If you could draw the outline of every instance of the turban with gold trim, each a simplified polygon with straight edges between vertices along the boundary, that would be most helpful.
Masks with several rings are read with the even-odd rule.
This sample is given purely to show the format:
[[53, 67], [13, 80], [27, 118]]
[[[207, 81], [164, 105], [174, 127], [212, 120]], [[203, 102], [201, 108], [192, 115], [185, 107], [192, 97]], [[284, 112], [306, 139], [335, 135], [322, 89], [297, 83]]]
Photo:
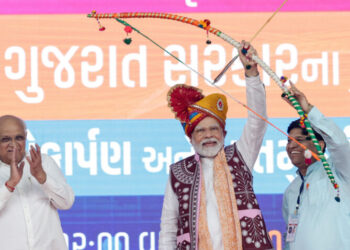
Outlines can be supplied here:
[[209, 116], [217, 120], [222, 128], [225, 129], [225, 124], [228, 107], [226, 98], [224, 95], [215, 93], [207, 96], [203, 95], [201, 90], [197, 88], [183, 84], [179, 84], [172, 87], [169, 91], [167, 95], [168, 105], [175, 114], [176, 119], [180, 121], [184, 129], [187, 136], [190, 137], [194, 129], [200, 121]]

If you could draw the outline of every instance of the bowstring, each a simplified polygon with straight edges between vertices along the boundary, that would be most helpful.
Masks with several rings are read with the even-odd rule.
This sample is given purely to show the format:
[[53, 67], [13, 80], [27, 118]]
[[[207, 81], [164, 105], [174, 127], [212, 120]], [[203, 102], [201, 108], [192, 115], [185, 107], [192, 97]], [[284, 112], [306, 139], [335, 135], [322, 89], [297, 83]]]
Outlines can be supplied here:
[[[115, 18], [118, 22], [126, 26], [129, 26], [138, 33], [145, 38], [165, 52], [179, 62], [189, 69], [193, 72], [197, 74], [211, 85], [219, 90], [230, 98], [237, 103], [241, 105], [253, 113], [261, 119], [276, 129], [287, 137], [292, 140], [305, 150], [309, 148], [302, 144], [293, 137], [290, 136], [285, 132], [269, 121], [264, 117], [255, 111], [245, 104], [240, 101], [232, 95], [220, 87], [215, 84], [216, 80], [212, 81], [196, 70], [168, 51], [162, 46], [133, 26], [124, 20], [118, 19], [120, 18]], [[238, 59], [238, 55], [233, 58], [225, 68], [227, 68], [226, 70], [232, 65], [236, 57]], [[312, 155], [316, 160], [320, 160], [319, 156], [311, 150], [309, 149]]]

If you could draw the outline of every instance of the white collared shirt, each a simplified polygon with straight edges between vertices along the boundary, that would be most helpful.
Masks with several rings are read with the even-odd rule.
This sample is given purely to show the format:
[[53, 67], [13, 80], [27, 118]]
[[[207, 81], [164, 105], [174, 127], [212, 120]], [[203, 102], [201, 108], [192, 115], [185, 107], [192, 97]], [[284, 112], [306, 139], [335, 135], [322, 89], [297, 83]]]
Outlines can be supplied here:
[[[347, 138], [342, 130], [330, 119], [326, 117], [314, 106], [308, 114], [308, 118], [312, 128], [320, 134], [324, 139], [330, 156], [327, 160], [333, 173], [335, 179], [339, 186], [341, 202], [335, 202], [336, 192], [327, 175], [321, 161], [315, 162], [307, 168], [307, 172], [304, 177], [304, 188], [300, 195], [300, 202], [298, 212], [298, 224], [295, 235], [294, 241], [285, 243], [285, 250], [350, 250], [350, 152], [350, 145]], [[288, 225], [289, 218], [296, 213], [296, 205], [302, 180], [299, 174], [287, 188], [284, 194], [283, 201], [283, 215], [286, 225]]]
[[42, 156], [42, 164], [47, 176], [46, 183], [40, 184], [30, 173], [30, 166], [26, 159], [24, 159], [25, 164], [22, 178], [15, 188], [14, 192], [10, 192], [5, 185], [10, 176], [10, 166], [0, 161], [0, 242], [1, 248], [6, 245], [6, 250], [63, 250], [67, 248], [63, 235], [62, 229], [57, 209], [69, 209], [72, 205], [74, 201], [74, 195], [73, 191], [66, 181], [60, 169], [52, 158], [44, 154]]

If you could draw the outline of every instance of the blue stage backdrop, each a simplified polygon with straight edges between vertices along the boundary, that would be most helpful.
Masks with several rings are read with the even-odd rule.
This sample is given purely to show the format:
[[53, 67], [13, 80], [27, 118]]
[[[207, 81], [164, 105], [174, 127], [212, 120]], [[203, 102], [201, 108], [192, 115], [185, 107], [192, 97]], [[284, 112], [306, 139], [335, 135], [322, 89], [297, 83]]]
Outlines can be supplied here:
[[[193, 153], [191, 146], [184, 135], [180, 123], [175, 120], [141, 120], [51, 121], [28, 121], [28, 144], [37, 143], [42, 146], [42, 152], [47, 153], [53, 157], [59, 165], [76, 194], [76, 201], [71, 210], [60, 212], [64, 232], [70, 249], [157, 249], [160, 219], [164, 192], [168, 176], [168, 168], [170, 164]], [[286, 139], [280, 132], [269, 126], [258, 158], [254, 168], [254, 188], [269, 230], [277, 249], [281, 249], [284, 230], [284, 224], [281, 213], [282, 193], [289, 183], [295, 176], [295, 169], [291, 164], [285, 152]], [[228, 119], [227, 128], [226, 145], [238, 139], [246, 119]], [[334, 118], [338, 125], [350, 136], [350, 118]], [[282, 128], [286, 128], [292, 118], [271, 119], [271, 122]]]

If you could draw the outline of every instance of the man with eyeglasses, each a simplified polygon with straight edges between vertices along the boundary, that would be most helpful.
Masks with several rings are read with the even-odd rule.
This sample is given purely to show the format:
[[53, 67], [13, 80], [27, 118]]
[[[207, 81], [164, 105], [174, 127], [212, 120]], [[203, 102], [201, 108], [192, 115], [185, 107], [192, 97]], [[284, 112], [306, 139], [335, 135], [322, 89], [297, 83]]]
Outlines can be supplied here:
[[[305, 95], [292, 84], [290, 90], [299, 102], [303, 110], [307, 115], [312, 127], [315, 131], [315, 135], [323, 152], [325, 151], [327, 145], [328, 151], [330, 156], [327, 160], [334, 177], [336, 184], [331, 183], [323, 166], [321, 161], [315, 160], [309, 151], [317, 152], [315, 147], [304, 125], [299, 119], [290, 123], [287, 131], [289, 135], [308, 148], [305, 150], [293, 140], [289, 139], [286, 149], [288, 155], [293, 165], [297, 167], [297, 176], [285, 191], [283, 202], [283, 216], [287, 227], [287, 231], [285, 241], [285, 249], [292, 250], [331, 250], [335, 249], [343, 250], [350, 249], [350, 145], [348, 140], [343, 132], [331, 119], [327, 118], [315, 107], [310, 104]], [[339, 185], [339, 198], [335, 186], [335, 185]], [[284, 99], [289, 102], [286, 96]]]
[[47, 155], [41, 154], [39, 145], [31, 146], [29, 152], [26, 154], [26, 125], [20, 118], [10, 115], [0, 116], [0, 239], [1, 249], [12, 250], [61, 250], [68, 249], [63, 234], [57, 209], [69, 209], [72, 205], [74, 201], [74, 194], [70, 186], [67, 184], [61, 171], [53, 159]]
[[[225, 126], [227, 110], [227, 104], [226, 97], [221, 94], [202, 95], [201, 90], [187, 85], [175, 85], [168, 93], [168, 102], [177, 119], [182, 123], [184, 130], [190, 141], [196, 154], [171, 165], [169, 179], [165, 193], [161, 221], [161, 228], [159, 242], [159, 250], [187, 249], [192, 250], [198, 249], [203, 250], [273, 249], [260, 209], [253, 190], [251, 171], [258, 155], [266, 128], [265, 122], [250, 112], [241, 137], [235, 144], [224, 147], [224, 138], [226, 134]], [[256, 53], [255, 49], [246, 42], [242, 41], [242, 46], [249, 52], [245, 55], [239, 50], [241, 61], [245, 69], [247, 102], [248, 106], [260, 114], [266, 117], [266, 100], [264, 86], [260, 80], [256, 64], [251, 60], [251, 56]]]

